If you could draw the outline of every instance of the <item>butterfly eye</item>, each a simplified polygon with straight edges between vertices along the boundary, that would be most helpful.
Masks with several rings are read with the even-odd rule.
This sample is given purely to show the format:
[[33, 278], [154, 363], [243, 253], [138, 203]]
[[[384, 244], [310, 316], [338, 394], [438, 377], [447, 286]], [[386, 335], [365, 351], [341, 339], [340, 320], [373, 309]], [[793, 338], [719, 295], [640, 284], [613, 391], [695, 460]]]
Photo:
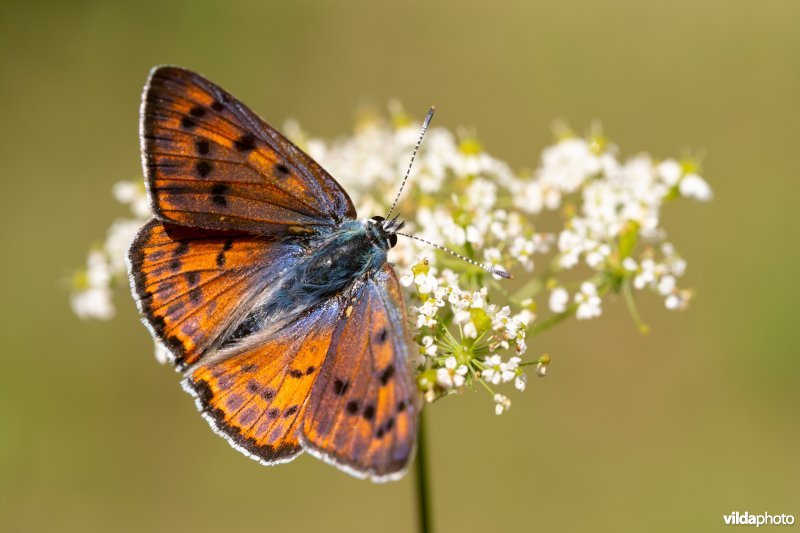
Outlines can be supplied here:
[[388, 240], [390, 245], [390, 248], [393, 248], [397, 243], [397, 235], [392, 233], [388, 236]]
[[383, 225], [382, 224], [385, 220], [385, 218], [380, 216], [373, 216], [371, 219], [373, 222], [379, 225]]

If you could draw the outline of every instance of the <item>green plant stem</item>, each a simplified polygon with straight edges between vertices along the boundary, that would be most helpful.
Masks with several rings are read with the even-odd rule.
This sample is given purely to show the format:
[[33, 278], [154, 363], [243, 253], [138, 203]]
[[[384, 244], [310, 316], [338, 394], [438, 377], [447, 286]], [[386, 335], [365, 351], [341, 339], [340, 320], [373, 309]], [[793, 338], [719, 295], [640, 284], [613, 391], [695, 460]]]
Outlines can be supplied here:
[[642, 320], [636, 305], [631, 284], [629, 280], [626, 280], [623, 284], [623, 291], [625, 298], [625, 300], [632, 318], [635, 324], [641, 333], [646, 334], [649, 329], [647, 325]]
[[554, 314], [542, 321], [534, 324], [529, 335], [531, 337], [541, 333], [553, 327], [569, 317], [573, 316], [578, 306], [573, 304], [562, 313]]
[[430, 501], [430, 486], [427, 456], [426, 425], [426, 416], [424, 408], [420, 414], [419, 421], [417, 449], [415, 464], [416, 490], [418, 517], [419, 533], [433, 533], [433, 525]]

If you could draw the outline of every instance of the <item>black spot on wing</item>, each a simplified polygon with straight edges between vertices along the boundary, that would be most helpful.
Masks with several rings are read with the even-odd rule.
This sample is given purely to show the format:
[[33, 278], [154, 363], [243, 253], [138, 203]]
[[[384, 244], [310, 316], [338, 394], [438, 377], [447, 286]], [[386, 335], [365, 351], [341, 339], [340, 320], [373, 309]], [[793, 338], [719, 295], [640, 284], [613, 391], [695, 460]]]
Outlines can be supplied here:
[[182, 242], [178, 244], [178, 245], [173, 251], [173, 255], [174, 257], [178, 257], [184, 254], [188, 251], [189, 247], [189, 246], [187, 242]]
[[373, 419], [375, 414], [375, 409], [373, 405], [369, 403], [364, 409], [362, 415], [364, 419], [369, 421]]
[[212, 172], [212, 165], [208, 161], [202, 160], [197, 162], [196, 166], [196, 170], [199, 176], [205, 178]]
[[290, 170], [286, 165], [282, 164], [277, 164], [276, 166], [275, 164], [275, 169], [277, 177], [281, 178], [285, 178], [286, 177], [290, 174]]
[[302, 378], [304, 374], [301, 370], [297, 369], [292, 369], [288, 372], [290, 376], [296, 379]]
[[203, 155], [207, 155], [210, 151], [210, 142], [204, 139], [196, 141], [196, 149], [198, 154]]
[[339, 396], [344, 395], [349, 387], [349, 382], [336, 378], [334, 382], [334, 390], [335, 394]]
[[212, 196], [211, 198], [213, 203], [218, 206], [223, 207], [227, 206], [227, 200], [225, 196], [229, 189], [228, 185], [222, 184], [215, 184], [211, 190]]
[[386, 385], [391, 379], [395, 373], [395, 369], [393, 365], [389, 365], [381, 374], [379, 378], [382, 386], [386, 386]]
[[206, 112], [206, 111], [203, 107], [199, 106], [195, 106], [190, 109], [189, 113], [194, 117], [195, 117], [199, 118], [204, 116]]
[[375, 433], [375, 438], [380, 439], [388, 432], [394, 427], [394, 417], [389, 417], [384, 424], [378, 427]]
[[192, 302], [196, 304], [200, 303], [202, 299], [202, 292], [203, 291], [196, 287], [189, 290], [189, 297]]
[[388, 332], [386, 328], [384, 327], [376, 334], [375, 339], [378, 344], [382, 344], [386, 342], [388, 336]]
[[224, 110], [224, 106], [223, 102], [215, 101], [211, 104], [211, 108], [215, 111], [219, 112], [223, 110]]
[[359, 404], [356, 400], [351, 400], [346, 404], [346, 408], [347, 412], [351, 415], [355, 415], [359, 410]]
[[179, 300], [169, 305], [165, 313], [169, 316], [179, 315], [183, 313], [182, 312], [184, 307], [184, 303]]
[[234, 147], [240, 152], [246, 153], [255, 149], [255, 137], [249, 133], [244, 134], [235, 141], [234, 142]]
[[181, 126], [186, 129], [191, 129], [195, 127], [197, 122], [193, 119], [189, 117], [183, 117], [181, 121]]

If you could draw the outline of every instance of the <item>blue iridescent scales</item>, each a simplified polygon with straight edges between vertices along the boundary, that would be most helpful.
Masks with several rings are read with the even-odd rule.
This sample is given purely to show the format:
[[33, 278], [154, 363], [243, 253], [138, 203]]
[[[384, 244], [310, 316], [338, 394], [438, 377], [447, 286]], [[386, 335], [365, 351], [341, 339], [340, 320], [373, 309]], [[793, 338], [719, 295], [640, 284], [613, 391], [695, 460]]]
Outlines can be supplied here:
[[140, 130], [143, 166], [154, 216], [140, 231], [128, 252], [131, 287], [143, 320], [157, 342], [166, 346], [177, 369], [184, 373], [183, 386], [194, 397], [205, 419], [235, 448], [266, 465], [285, 462], [306, 451], [354, 475], [378, 481], [399, 478], [410, 461], [415, 443], [420, 403], [409, 362], [413, 348], [397, 276], [386, 260], [388, 250], [395, 244], [397, 226], [381, 219], [358, 220], [351, 200], [341, 186], [314, 161], [227, 92], [196, 73], [176, 67], [158, 67], [153, 70], [143, 93]]

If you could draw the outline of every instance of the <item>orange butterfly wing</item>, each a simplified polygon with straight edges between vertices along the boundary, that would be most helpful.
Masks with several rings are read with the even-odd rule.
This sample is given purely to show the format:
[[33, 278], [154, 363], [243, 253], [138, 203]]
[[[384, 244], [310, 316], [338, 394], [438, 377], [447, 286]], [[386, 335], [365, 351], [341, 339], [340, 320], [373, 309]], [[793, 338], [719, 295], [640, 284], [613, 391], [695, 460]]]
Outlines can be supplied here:
[[411, 344], [400, 287], [393, 268], [387, 264], [369, 279], [353, 302], [348, 316], [342, 318], [312, 393], [303, 425], [303, 446], [310, 452], [359, 477], [371, 477], [375, 482], [399, 478], [410, 461], [416, 438], [419, 408], [419, 397], [409, 364]]
[[156, 340], [168, 348], [176, 365], [182, 368], [195, 362], [213, 346], [215, 342], [237, 318], [249, 309], [248, 303], [287, 267], [287, 263], [300, 249], [297, 244], [270, 241], [262, 237], [237, 235], [166, 225], [152, 218], [139, 232], [130, 249], [128, 258], [132, 289], [142, 317]]
[[249, 339], [243, 347], [238, 346], [210, 355], [189, 372], [184, 382], [184, 388], [195, 397], [199, 408], [214, 430], [225, 437], [232, 446], [265, 464], [271, 464], [289, 461], [303, 451], [298, 437], [307, 408], [310, 393], [328, 351], [341, 311], [337, 300], [333, 299], [268, 337]]
[[154, 214], [161, 220], [187, 226], [221, 230], [237, 230], [272, 236], [308, 235], [321, 228], [334, 226], [346, 218], [355, 219], [356, 213], [349, 196], [324, 169], [227, 92], [198, 74], [175, 67], [156, 67], [151, 73], [143, 94], [140, 129], [144, 170]]

